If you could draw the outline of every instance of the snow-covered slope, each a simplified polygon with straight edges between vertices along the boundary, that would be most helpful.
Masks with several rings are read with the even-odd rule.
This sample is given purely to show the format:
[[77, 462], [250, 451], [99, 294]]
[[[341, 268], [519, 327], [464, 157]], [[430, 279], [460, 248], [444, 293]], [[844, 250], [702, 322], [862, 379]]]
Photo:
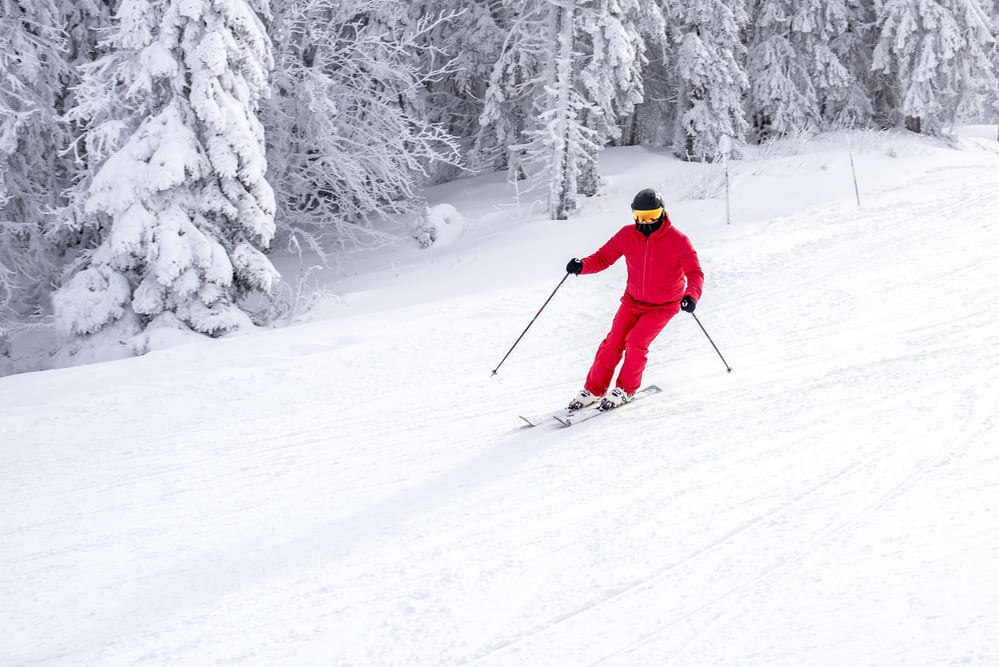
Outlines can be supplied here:
[[[357, 254], [327, 286], [336, 295], [309, 324], [164, 349], [135, 359], [0, 378], [0, 664], [564, 665], [803, 665], [996, 664], [999, 660], [999, 493], [999, 225], [999, 157], [989, 127], [954, 148], [902, 135], [851, 135], [862, 204], [855, 200], [845, 134], [730, 163], [732, 224], [726, 226], [720, 165], [687, 165], [645, 149], [609, 149], [602, 160], [607, 190], [567, 222], [546, 222], [525, 202], [517, 207], [499, 177], [482, 177], [434, 189], [432, 197], [464, 215], [463, 227], [438, 248]], [[637, 188], [662, 188], [674, 222], [694, 240], [708, 276], [698, 315], [735, 370], [729, 374], [691, 318], [681, 312], [655, 343], [646, 377], [665, 392], [577, 427], [522, 428], [516, 414], [559, 407], [577, 390], [623, 290], [624, 267], [568, 280], [494, 378], [489, 374], [562, 277], [565, 260], [590, 252], [627, 220], [627, 203]]]

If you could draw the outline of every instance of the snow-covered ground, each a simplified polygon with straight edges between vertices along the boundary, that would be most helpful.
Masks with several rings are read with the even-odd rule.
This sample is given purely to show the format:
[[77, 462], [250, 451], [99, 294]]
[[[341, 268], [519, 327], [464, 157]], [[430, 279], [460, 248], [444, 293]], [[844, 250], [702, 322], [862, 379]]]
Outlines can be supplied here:
[[[602, 158], [606, 194], [584, 202], [574, 220], [551, 223], [525, 198], [518, 205], [501, 176], [479, 177], [433, 189], [431, 201], [457, 209], [431, 250], [397, 248], [355, 255], [327, 280], [331, 296], [307, 324], [166, 348], [139, 358], [0, 378], [0, 665], [903, 665], [999, 665], [999, 146], [990, 127], [969, 129], [956, 147], [903, 134], [849, 134], [786, 143], [731, 163], [731, 224], [726, 224], [721, 165], [690, 165], [645, 148], [611, 149]], [[696, 244], [708, 279], [697, 314], [735, 371], [729, 374], [692, 318], [681, 312], [655, 343], [646, 375], [663, 393], [574, 428], [522, 426], [517, 414], [558, 408], [578, 389], [623, 290], [624, 266], [568, 280], [494, 378], [490, 373], [560, 280], [566, 260], [591, 252], [624, 223], [633, 192], [649, 185], [663, 190], [673, 220]], [[862, 204], [853, 192], [848, 147], [853, 152]]]

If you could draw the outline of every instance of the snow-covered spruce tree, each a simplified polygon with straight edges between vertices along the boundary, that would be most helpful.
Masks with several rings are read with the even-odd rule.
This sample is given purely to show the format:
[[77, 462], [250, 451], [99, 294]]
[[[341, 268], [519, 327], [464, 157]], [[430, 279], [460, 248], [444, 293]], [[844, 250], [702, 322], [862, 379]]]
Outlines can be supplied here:
[[[72, 116], [78, 105], [78, 95], [83, 69], [108, 52], [108, 45], [102, 41], [112, 28], [111, 0], [77, 0], [62, 3], [67, 39], [67, 59], [72, 68], [72, 82], [64, 87], [59, 107], [62, 119], [68, 127], [73, 142], [62, 152], [71, 184], [64, 187], [62, 205], [54, 214], [56, 221], [51, 235], [62, 250], [62, 264], [60, 276], [70, 272], [81, 254], [99, 245], [101, 231], [98, 226], [88, 224], [78, 217], [84, 208], [85, 189], [76, 186], [89, 180], [99, 165], [87, 153], [85, 137], [87, 124], [81, 118]], [[61, 282], [58, 278], [50, 282], [55, 285]]]
[[657, 2], [643, 3], [641, 17], [636, 26], [638, 35], [642, 41], [646, 60], [641, 73], [643, 92], [643, 102], [637, 106], [631, 119], [625, 123], [623, 143], [633, 145], [642, 143], [665, 147], [672, 143], [677, 99], [676, 49], [669, 35], [668, 25], [677, 20], [677, 14], [683, 8], [672, 0], [657, 0]]
[[540, 0], [525, 5], [520, 13], [510, 19], [504, 46], [491, 75], [477, 143], [478, 155], [508, 169], [511, 180], [520, 180], [527, 174], [537, 175], [532, 183], [546, 185], [548, 215], [554, 220], [566, 219], [575, 206], [577, 193], [592, 194], [596, 191], [596, 155], [606, 143], [619, 136], [623, 116], [628, 115], [640, 99], [642, 55], [628, 28], [637, 5], [591, 0]]
[[70, 141], [68, 126], [59, 119], [64, 88], [71, 83], [72, 69], [68, 61], [64, 17], [56, 0], [34, 0], [27, 2], [0, 0], [0, 161], [0, 330], [14, 318], [21, 318], [43, 311], [46, 288], [58, 271], [58, 249], [52, 237], [52, 212], [60, 206], [63, 192], [69, 184], [66, 162], [62, 155]]
[[[482, 122], [484, 128], [496, 127], [498, 139], [509, 132], [510, 167], [518, 171], [522, 169], [537, 175], [536, 182], [547, 185], [547, 211], [552, 220], [565, 220], [575, 205], [581, 169], [601, 147], [599, 133], [585, 125], [587, 114], [594, 108], [581, 94], [577, 79], [577, 69], [580, 62], [577, 39], [580, 22], [580, 3], [575, 0], [541, 0], [533, 5], [530, 12], [518, 16], [493, 75]], [[519, 126], [516, 134], [505, 128], [504, 106], [511, 108], [502, 91], [519, 89], [519, 94], [511, 111]]]
[[840, 86], [830, 85], [823, 86], [824, 97], [821, 110], [826, 128], [855, 128], [867, 126], [879, 116], [877, 91], [880, 86], [880, 75], [873, 73], [871, 67], [876, 23], [874, 3], [867, 0], [844, 0], [829, 7], [836, 8], [836, 15], [846, 18], [833, 21], [838, 29], [830, 34], [829, 46], [834, 57], [846, 69], [846, 78]]
[[276, 17], [277, 64], [273, 96], [266, 115], [271, 159], [271, 178], [278, 195], [280, 234], [300, 238], [324, 257], [337, 248], [372, 242], [387, 235], [374, 223], [389, 220], [413, 222], [421, 213], [420, 187], [429, 177], [435, 163], [459, 164], [460, 156], [456, 141], [445, 129], [427, 119], [426, 86], [450, 71], [447, 56], [425, 41], [425, 36], [451, 17], [432, 16], [410, 21], [406, 2], [391, 0], [307, 0], [282, 5]]
[[887, 0], [882, 7], [879, 18], [880, 36], [874, 51], [873, 69], [893, 76], [898, 116], [896, 120], [912, 131], [938, 135], [947, 124], [953, 125], [963, 119], [980, 112], [986, 91], [996, 87], [996, 75], [987, 55], [994, 40], [990, 30], [991, 19], [984, 9], [981, 0]]
[[582, 165], [589, 163], [600, 147], [598, 134], [584, 123], [587, 112], [591, 107], [577, 89], [575, 79], [577, 62], [576, 41], [578, 12], [576, 0], [549, 3], [549, 34], [555, 46], [553, 57], [547, 70], [547, 84], [542, 89], [546, 94], [536, 99], [543, 128], [527, 133], [534, 138], [527, 148], [527, 154], [540, 150], [543, 163], [547, 162], [546, 169], [549, 189], [548, 212], [552, 220], [564, 220], [575, 206], [579, 177]]
[[83, 258], [82, 267], [57, 292], [55, 302], [61, 321], [70, 332], [86, 336], [108, 328], [120, 337], [133, 334], [154, 322], [186, 328], [216, 336], [250, 322], [237, 303], [251, 292], [268, 292], [278, 275], [263, 253], [274, 233], [274, 203], [271, 187], [265, 179], [264, 136], [256, 115], [259, 99], [267, 93], [272, 54], [262, 17], [268, 16], [268, 0], [121, 0], [106, 45], [109, 53], [85, 68], [73, 117], [87, 124], [84, 137], [88, 159], [99, 168], [80, 184], [78, 221], [99, 232], [100, 244]]
[[844, 0], [755, 0], [751, 11], [753, 19], [747, 54], [747, 69], [751, 83], [748, 106], [757, 139], [800, 131], [816, 131], [824, 126], [824, 110], [828, 99], [844, 97], [850, 84], [850, 74], [832, 47], [833, 40], [846, 32], [849, 26], [850, 11]]
[[533, 0], [516, 10], [505, 10], [496, 24], [504, 31], [504, 38], [498, 56], [492, 66], [487, 85], [472, 155], [473, 166], [477, 169], [506, 169], [511, 182], [523, 181], [527, 176], [523, 148], [528, 130], [532, 128], [535, 100], [539, 88], [545, 84], [542, 73], [550, 60], [551, 44], [546, 43], [549, 27], [546, 21], [546, 0]]
[[[999, 73], [999, 0], [995, 0], [992, 16], [992, 34], [994, 38], [990, 51], [990, 58], [993, 68], [993, 72]], [[987, 117], [988, 119], [997, 124], [997, 140], [999, 140], [999, 86], [991, 90], [987, 95], [989, 103]]]
[[677, 98], [676, 127], [673, 146], [674, 153], [683, 159], [701, 161], [714, 159], [719, 153], [719, 144], [724, 136], [743, 141], [747, 127], [743, 114], [742, 99], [749, 82], [742, 67], [744, 48], [741, 41], [741, 32], [748, 18], [742, 0], [701, 0], [679, 10], [678, 21], [672, 24], [674, 39], [678, 43], [676, 68], [679, 85]]
[[[805, 0], [797, 6], [791, 22], [797, 53], [807, 64], [817, 105], [817, 124], [820, 130], [833, 126], [850, 126], [867, 119], [870, 106], [869, 99], [859, 91], [859, 81], [867, 81], [871, 49], [861, 41], [861, 35], [869, 24], [870, 14], [864, 11], [866, 3], [859, 4], [852, 0]], [[858, 70], [852, 71], [847, 64], [857, 64]]]
[[644, 42], [641, 37], [641, 25], [645, 20], [646, 4], [638, 0], [597, 0], [580, 4], [577, 39], [581, 56], [577, 85], [588, 104], [584, 118], [584, 125], [596, 133], [596, 141], [583, 143], [591, 148], [580, 167], [578, 192], [586, 197], [596, 195], [599, 187], [598, 166], [599, 149], [608, 144], [621, 141], [623, 125], [632, 119], [636, 105], [643, 101], [642, 68], [647, 62]]

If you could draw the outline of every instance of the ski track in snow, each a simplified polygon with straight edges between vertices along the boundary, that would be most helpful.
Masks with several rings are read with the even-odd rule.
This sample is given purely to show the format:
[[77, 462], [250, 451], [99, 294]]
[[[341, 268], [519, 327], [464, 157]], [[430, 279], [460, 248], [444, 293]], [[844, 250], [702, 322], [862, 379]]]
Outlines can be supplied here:
[[[690, 654], [695, 646], [705, 645], [722, 618], [734, 616], [733, 608], [749, 607], [743, 600], [756, 594], [757, 584], [770, 588], [782, 569], [801, 562], [813, 549], [830, 541], [836, 534], [862, 523], [870, 514], [955, 457], [956, 453], [974, 444], [981, 445], [993, 438], [999, 394], [995, 388], [996, 354], [994, 350], [975, 375], [954, 377], [954, 393], [968, 384], [988, 388], [980, 395], [969, 389], [955, 405], [945, 403], [944, 411], [959, 410], [965, 402], [973, 406], [963, 434], [950, 434], [944, 448], [934, 442], [914, 450], [913, 443], [920, 442], [925, 427], [921, 422], [884, 438], [887, 446], [875, 446], [872, 452], [836, 470], [814, 486], [781, 500], [778, 506], [740, 524], [722, 536], [653, 575], [496, 648], [474, 664], [552, 664], [566, 657], [566, 646], [572, 646], [572, 664], [662, 664], [665, 655], [690, 664], [714, 664], [714, 660], [744, 662], [748, 656], [716, 654], [694, 658]], [[998, 201], [993, 188], [969, 187], [983, 193], [954, 202], [908, 209], [886, 221], [888, 211], [879, 209], [870, 219], [864, 218], [847, 230], [851, 234], [876, 219], [880, 225], [895, 223], [905, 235], [908, 219], [930, 215], [939, 219], [987, 209]], [[934, 382], [922, 392], [879, 397], [875, 411], [864, 407], [866, 395], [855, 405], [848, 401], [835, 402], [835, 411], [847, 410], [856, 424], [885, 414], [902, 413], [912, 399], [923, 398], [928, 402], [942, 398], [940, 382]], [[804, 270], [815, 255], [799, 246], [793, 251], [804, 259], [773, 258], [783, 269]], [[934, 278], [939, 282], [980, 272], [987, 259]], [[813, 522], [775, 536], [793, 509], [795, 515], [813, 518]], [[666, 617], [647, 617], [659, 600], [679, 598], [689, 605], [670, 605]], [[928, 308], [922, 301], [915, 310], [903, 307], [905, 330], [911, 327], [912, 318]], [[762, 543], [774, 552], [746, 561], [756, 543]], [[723, 468], [699, 471], [699, 476], [727, 477]], [[814, 282], [798, 287], [798, 291], [828, 293]], [[884, 322], [877, 322], [878, 335], [891, 335]], [[668, 631], [689, 639], [682, 641], [663, 638]], [[942, 249], [927, 238], [930, 255]], [[987, 328], [991, 341], [996, 341], [996, 325]], [[871, 290], [850, 298], [862, 299], [878, 290]], [[857, 246], [847, 246], [842, 251], [852, 254]], [[719, 572], [731, 573], [731, 578], [717, 576]], [[889, 661], [898, 658], [888, 654], [882, 658]], [[807, 245], [826, 245], [825, 240]], [[699, 628], [701, 616], [708, 620]], [[781, 293], [781, 304], [789, 300]], [[812, 341], [800, 345], [810, 349]], [[630, 635], [634, 641], [620, 641]], [[948, 297], [946, 292], [931, 296]]]
[[[518, 426], [517, 411], [553, 408], [573, 394], [613, 313], [622, 282], [621, 268], [570, 282], [495, 379], [488, 373], [554, 285], [516, 285], [383, 308], [349, 311], [327, 322], [159, 352], [135, 360], [5, 378], [0, 486], [0, 664], [606, 665], [995, 664], [999, 659], [999, 589], [993, 581], [999, 554], [995, 493], [999, 415], [999, 234], [993, 221], [999, 200], [996, 161], [971, 168], [940, 167], [864, 196], [863, 207], [837, 201], [766, 221], [692, 230], [709, 279], [698, 314], [735, 370], [729, 375], [694, 322], [680, 313], [655, 344], [646, 378], [664, 393], [574, 428]], [[483, 250], [479, 262], [502, 261]]]

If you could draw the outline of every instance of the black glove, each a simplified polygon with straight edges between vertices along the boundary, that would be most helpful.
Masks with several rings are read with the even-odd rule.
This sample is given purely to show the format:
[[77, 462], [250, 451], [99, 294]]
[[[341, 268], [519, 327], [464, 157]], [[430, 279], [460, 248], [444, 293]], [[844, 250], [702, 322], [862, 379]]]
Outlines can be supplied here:
[[577, 258], [572, 258], [566, 266], [566, 272], [572, 274], [578, 275], [582, 272], [583, 264], [581, 260]]
[[696, 301], [692, 297], [688, 296], [684, 296], [680, 302], [680, 306], [681, 310], [689, 313], [693, 313], [696, 307]]

